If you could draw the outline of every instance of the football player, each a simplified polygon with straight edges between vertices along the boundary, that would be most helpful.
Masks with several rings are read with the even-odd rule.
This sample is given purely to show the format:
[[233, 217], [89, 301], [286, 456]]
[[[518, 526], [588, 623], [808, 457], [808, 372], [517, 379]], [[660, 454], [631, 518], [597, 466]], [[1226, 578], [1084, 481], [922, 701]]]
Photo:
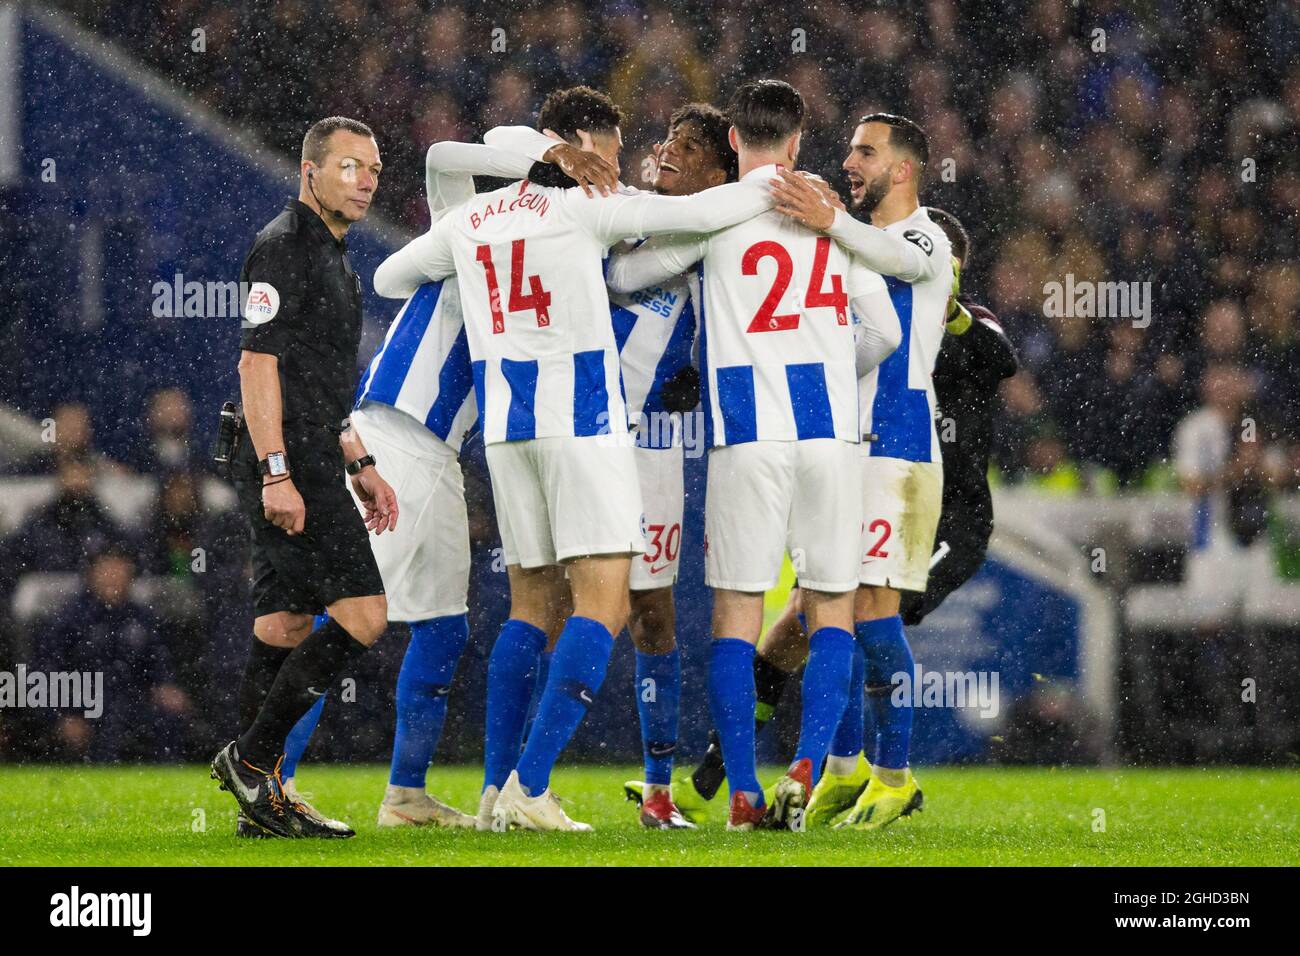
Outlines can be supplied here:
[[[899, 611], [905, 626], [916, 626], [981, 567], [993, 528], [992, 501], [987, 476], [992, 418], [998, 406], [997, 391], [1001, 380], [1016, 373], [1016, 352], [990, 311], [960, 294], [959, 273], [969, 259], [970, 239], [959, 221], [946, 211], [929, 206], [929, 217], [947, 234], [954, 253], [954, 291], [949, 305], [947, 329], [935, 367], [934, 382], [941, 417], [952, 420], [951, 440], [944, 429], [944, 483], [941, 512], [926, 591], [903, 593]], [[798, 588], [765, 637], [755, 661], [758, 696], [755, 727], [761, 727], [771, 716], [785, 686], [804, 661], [808, 646], [799, 613]], [[870, 781], [871, 767], [863, 752], [859, 726], [851, 719], [841, 722], [829, 751], [841, 768], [853, 767], [848, 774], [824, 773], [805, 817], [808, 827], [829, 825], [840, 813], [852, 806]], [[711, 738], [709, 749], [696, 771], [673, 782], [684, 811], [699, 819], [725, 776], [720, 751]], [[862, 700], [862, 661], [856, 662], [850, 702]]]
[[[921, 807], [923, 796], [909, 767], [912, 714], [910, 701], [892, 702], [893, 674], [913, 674], [913, 660], [900, 613], [902, 592], [925, 592], [942, 499], [942, 457], [936, 428], [933, 374], [953, 292], [951, 242], [919, 203], [919, 185], [929, 157], [927, 137], [917, 123], [895, 114], [873, 113], [858, 120], [843, 167], [850, 182], [853, 213], [827, 208], [805, 181], [788, 174], [777, 188], [778, 211], [805, 226], [835, 239], [858, 260], [884, 276], [902, 331], [902, 345], [859, 382], [862, 442], [863, 535], [859, 587], [854, 609], [855, 627], [878, 739], [867, 785], [840, 826], [875, 830]], [[835, 810], [829, 795], [847, 792], [840, 780], [862, 770], [857, 759], [831, 748], [821, 790], [813, 802], [813, 814]], [[862, 708], [853, 700], [845, 710], [841, 741], [862, 736]]]

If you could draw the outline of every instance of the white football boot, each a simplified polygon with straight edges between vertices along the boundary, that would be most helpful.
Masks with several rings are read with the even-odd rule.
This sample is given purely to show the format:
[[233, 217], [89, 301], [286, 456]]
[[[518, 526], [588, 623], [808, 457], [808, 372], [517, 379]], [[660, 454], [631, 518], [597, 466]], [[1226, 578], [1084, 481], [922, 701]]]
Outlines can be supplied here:
[[493, 810], [500, 792], [496, 786], [487, 786], [481, 794], [480, 802], [475, 822], [475, 829], [482, 832], [493, 830]]
[[512, 772], [496, 801], [492, 813], [494, 829], [502, 831], [514, 826], [535, 831], [558, 831], [585, 832], [593, 830], [590, 825], [572, 820], [563, 810], [549, 787], [536, 797], [530, 797], [524, 791], [520, 783], [517, 771]]
[[377, 825], [381, 827], [424, 826], [451, 828], [470, 828], [475, 826], [476, 819], [444, 803], [428, 794], [422, 788], [408, 787], [399, 787], [389, 784], [386, 789], [385, 795], [378, 811]]

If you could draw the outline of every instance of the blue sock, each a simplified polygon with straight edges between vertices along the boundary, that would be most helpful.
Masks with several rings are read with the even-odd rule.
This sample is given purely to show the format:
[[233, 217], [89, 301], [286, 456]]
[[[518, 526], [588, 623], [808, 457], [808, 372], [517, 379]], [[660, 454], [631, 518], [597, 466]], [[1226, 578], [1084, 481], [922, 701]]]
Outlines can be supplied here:
[[[281, 768], [281, 776], [286, 779], [294, 776], [299, 763], [321, 718], [325, 697], [321, 696], [311, 708], [304, 714], [290, 731], [285, 740], [285, 758]], [[312, 631], [318, 629], [330, 619], [327, 612], [314, 616]]]
[[536, 796], [548, 788], [551, 769], [590, 707], [605, 677], [615, 638], [602, 623], [588, 618], [572, 616], [568, 620], [556, 644], [545, 688], [533, 727], [517, 767], [520, 783], [529, 795]]
[[548, 676], [553, 652], [544, 650], [540, 653], [537, 675], [529, 705], [523, 738], [524, 745], [532, 728]]
[[892, 700], [892, 676], [897, 673], [907, 673], [910, 681], [914, 676], [914, 661], [900, 616], [856, 623], [857, 638], [865, 653], [866, 667], [865, 678], [876, 729], [876, 744], [873, 765], [893, 769], [901, 769], [908, 766], [913, 715], [911, 696], [897, 707]]
[[756, 694], [753, 672], [754, 646], [740, 638], [714, 638], [711, 645], [708, 684], [710, 713], [721, 742], [726, 773], [731, 794], [741, 791], [757, 794], [755, 807], [763, 802], [762, 791], [756, 772], [754, 717]]
[[285, 756], [281, 769], [281, 778], [289, 778], [295, 775], [297, 765], [301, 759], [320, 720], [326, 697], [322, 694], [315, 703], [297, 722], [285, 739]]
[[538, 660], [546, 641], [546, 635], [540, 628], [517, 619], [508, 619], [503, 625], [489, 658], [487, 684], [487, 705], [485, 729], [485, 789], [489, 786], [501, 787], [518, 762], [527, 712], [538, 670]]
[[812, 766], [812, 781], [817, 781], [833, 735], [844, 713], [848, 700], [854, 648], [854, 636], [842, 628], [823, 627], [809, 637], [809, 653], [802, 684], [801, 732], [794, 760], [810, 759]]
[[411, 636], [398, 677], [396, 693], [396, 723], [389, 783], [395, 786], [424, 788], [427, 770], [437, 746], [446, 716], [448, 694], [457, 663], [468, 641], [469, 631], [467, 614], [410, 623]]
[[642, 738], [646, 783], [666, 785], [670, 783], [678, 731], [681, 678], [679, 649], [675, 648], [663, 655], [636, 654], [636, 691]]
[[864, 690], [865, 668], [865, 653], [860, 645], [855, 640], [847, 705], [831, 742], [829, 753], [836, 756], [854, 756], [864, 749], [864, 711], [865, 707]]

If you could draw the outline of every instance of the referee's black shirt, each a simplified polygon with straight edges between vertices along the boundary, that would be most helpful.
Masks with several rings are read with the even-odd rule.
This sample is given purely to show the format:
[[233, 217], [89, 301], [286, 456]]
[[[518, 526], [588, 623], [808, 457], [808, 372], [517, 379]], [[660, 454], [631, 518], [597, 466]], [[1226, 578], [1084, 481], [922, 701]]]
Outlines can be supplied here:
[[[287, 202], [282, 212], [259, 232], [245, 260], [240, 277], [248, 291], [240, 343], [241, 349], [278, 356], [285, 440], [289, 446], [326, 443], [341, 467], [337, 441], [338, 428], [351, 411], [356, 382], [358, 350], [362, 328], [361, 284], [349, 261], [344, 240], [335, 238], [318, 214], [297, 199]], [[294, 470], [294, 447], [289, 447], [290, 469]], [[263, 284], [273, 287], [274, 294], [263, 288]]]
[[357, 376], [357, 356], [362, 324], [361, 286], [348, 260], [344, 241], [335, 239], [319, 215], [295, 199], [259, 233], [245, 261], [240, 280], [249, 283], [241, 337], [241, 349], [277, 356], [282, 396], [282, 426], [290, 474], [307, 510], [303, 533], [290, 536], [265, 516], [255, 451], [251, 439], [241, 440], [230, 469], [242, 509], [249, 519], [252, 535], [253, 603], [257, 617], [281, 611], [315, 614], [341, 599], [384, 594], [383, 582], [367, 538], [367, 529], [342, 478], [344, 466], [338, 437], [342, 421], [349, 415]]

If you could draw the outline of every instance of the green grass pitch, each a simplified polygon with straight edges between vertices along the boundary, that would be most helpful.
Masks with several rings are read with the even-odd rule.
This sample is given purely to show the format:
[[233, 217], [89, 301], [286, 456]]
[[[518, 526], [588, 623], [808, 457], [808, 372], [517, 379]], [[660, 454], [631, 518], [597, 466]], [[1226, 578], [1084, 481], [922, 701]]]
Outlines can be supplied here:
[[[233, 836], [234, 802], [208, 779], [207, 767], [0, 767], [0, 865], [638, 865], [1269, 865], [1300, 864], [1300, 772], [1261, 769], [1151, 770], [932, 768], [918, 771], [927, 809], [880, 832], [725, 833], [719, 801], [714, 819], [697, 832], [647, 832], [638, 827], [632, 805], [623, 800], [621, 782], [639, 774], [629, 767], [565, 767], [552, 779], [570, 814], [597, 827], [591, 834], [484, 833], [422, 829], [378, 830], [373, 819], [387, 779], [385, 767], [305, 765], [298, 784], [321, 808], [354, 824], [359, 836], [349, 841], [237, 841]], [[430, 789], [467, 811], [475, 807], [481, 771], [475, 767], [435, 767], [430, 775]]]

